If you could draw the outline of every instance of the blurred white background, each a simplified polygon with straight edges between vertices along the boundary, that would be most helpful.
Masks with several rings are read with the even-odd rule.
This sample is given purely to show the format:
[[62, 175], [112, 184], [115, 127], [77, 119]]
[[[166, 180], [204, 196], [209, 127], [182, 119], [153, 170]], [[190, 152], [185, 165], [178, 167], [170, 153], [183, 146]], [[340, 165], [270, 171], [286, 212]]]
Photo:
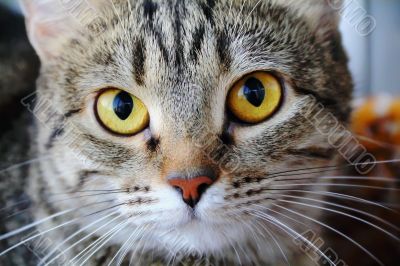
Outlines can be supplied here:
[[[356, 87], [356, 95], [380, 94], [385, 92], [400, 96], [400, 0], [356, 0], [358, 1], [347, 0], [348, 9], [342, 17], [342, 23], [341, 27], [343, 34], [344, 42], [350, 57], [350, 66], [353, 73], [354, 80]], [[360, 35], [355, 26], [357, 24], [350, 18], [359, 17], [354, 20], [359, 21], [369, 15], [376, 21], [376, 26], [372, 33], [366, 36]], [[366, 11], [368, 15], [360, 15], [360, 7]]]
[[[387, 93], [396, 95], [400, 95], [400, 0], [346, 0], [346, 4], [341, 9], [342, 18], [341, 29], [343, 33], [344, 42], [350, 58], [350, 67], [352, 71], [356, 88], [356, 96]], [[0, 0], [0, 3], [5, 3], [13, 9], [17, 11], [17, 0]], [[372, 28], [362, 28], [370, 21], [376, 22], [376, 26]], [[336, 0], [327, 0], [334, 4]]]

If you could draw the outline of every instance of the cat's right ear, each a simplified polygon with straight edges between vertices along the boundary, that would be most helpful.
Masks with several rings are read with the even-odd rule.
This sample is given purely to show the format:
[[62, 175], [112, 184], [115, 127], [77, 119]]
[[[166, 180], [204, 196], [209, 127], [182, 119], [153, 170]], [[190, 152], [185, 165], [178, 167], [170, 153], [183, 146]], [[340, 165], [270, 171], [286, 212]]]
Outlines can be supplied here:
[[60, 3], [62, 1], [54, 0], [19, 0], [24, 16], [25, 14], [27, 32], [31, 43], [42, 61], [48, 60], [56, 56], [62, 44], [67, 38], [69, 34], [72, 34], [71, 30], [74, 22], [63, 9]]
[[88, 1], [76, 0], [19, 0], [21, 7], [26, 19], [26, 24], [29, 38], [36, 51], [40, 58], [44, 61], [50, 60], [55, 57], [60, 53], [63, 44], [67, 41], [80, 36], [87, 36], [89, 30], [89, 34], [97, 34], [103, 24], [102, 17], [98, 10], [104, 7], [105, 0], [92, 0]]

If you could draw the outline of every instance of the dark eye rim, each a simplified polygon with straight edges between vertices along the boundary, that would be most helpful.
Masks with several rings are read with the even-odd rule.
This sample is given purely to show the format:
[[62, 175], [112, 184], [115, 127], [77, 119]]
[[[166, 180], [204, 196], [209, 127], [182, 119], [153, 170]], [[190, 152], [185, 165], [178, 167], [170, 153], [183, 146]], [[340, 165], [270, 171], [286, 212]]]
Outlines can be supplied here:
[[149, 126], [146, 127], [142, 130], [138, 132], [131, 134], [123, 134], [116, 132], [112, 130], [104, 124], [100, 118], [97, 108], [98, 101], [101, 95], [106, 92], [110, 90], [115, 90], [124, 91], [130, 94], [130, 93], [123, 89], [121, 89], [117, 87], [105, 87], [107, 88], [103, 88], [98, 91], [97, 92], [93, 106], [95, 116], [98, 123], [107, 133], [117, 137], [123, 138], [127, 138], [135, 136], [145, 131], [148, 127]]
[[283, 76], [276, 71], [266, 70], [257, 70], [250, 72], [243, 75], [239, 78], [234, 81], [230, 87], [227, 93], [226, 99], [227, 99], [231, 91], [236, 84], [243, 79], [244, 79], [257, 73], [265, 73], [273, 76], [278, 82], [281, 88], [281, 97], [279, 102], [273, 113], [269, 116], [263, 120], [257, 123], [251, 123], [243, 121], [236, 117], [230, 109], [228, 105], [228, 101], [226, 100], [225, 101], [226, 115], [230, 123], [244, 127], [253, 127], [261, 124], [271, 119], [277, 114], [284, 104], [286, 97], [286, 89], [285, 80]]

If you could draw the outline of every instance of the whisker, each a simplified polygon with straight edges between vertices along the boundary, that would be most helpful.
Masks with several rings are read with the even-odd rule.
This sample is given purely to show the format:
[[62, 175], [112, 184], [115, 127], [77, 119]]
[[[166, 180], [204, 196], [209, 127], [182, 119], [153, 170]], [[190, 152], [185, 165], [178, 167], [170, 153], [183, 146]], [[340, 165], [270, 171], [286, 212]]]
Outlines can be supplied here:
[[110, 190], [104, 189], [100, 189], [98, 190], [86, 190], [72, 191], [57, 193], [49, 193], [50, 196], [54, 196], [67, 195], [81, 193], [91, 193], [96, 192], [94, 193], [101, 192], [111, 192], [126, 191], [126, 189], [108, 189]]
[[277, 204], [272, 203], [272, 205], [285, 210], [292, 213], [311, 221], [320, 225], [340, 235], [355, 245], [359, 248], [369, 256], [376, 262], [380, 265], [383, 266], [385, 265], [375, 256], [369, 251], [365, 248], [359, 243], [350, 237], [336, 229], [326, 224], [308, 216], [295, 211], [279, 205]]
[[[103, 240], [122, 226], [128, 223], [128, 221], [126, 220], [124, 220], [122, 221], [113, 227], [100, 237], [91, 243], [77, 254], [70, 260], [70, 263], [73, 265], [77, 264], [79, 261], [80, 260], [94, 248]], [[82, 240], [83, 239], [79, 240], [82, 241]], [[76, 260], [76, 264], [75, 262]]]
[[[265, 240], [265, 236], [263, 232], [262, 233], [258, 226], [256, 226], [252, 227], [248, 222], [244, 221], [242, 223], [249, 228], [249, 229], [251, 233], [255, 243], [258, 251], [262, 250], [261, 249], [258, 242], [259, 242], [259, 238], [256, 236], [261, 235]], [[257, 224], [259, 225], [261, 229], [266, 229], [261, 225], [262, 224], [258, 222]], [[235, 215], [238, 217], [238, 222], [241, 218], [239, 214], [238, 214]], [[253, 228], [257, 231], [258, 235], [255, 234]]]
[[[272, 224], [279, 228], [290, 236], [292, 237], [299, 238], [304, 242], [308, 244], [311, 247], [320, 255], [326, 259], [327, 261], [331, 263], [331, 265], [335, 265], [330, 258], [311, 242], [303, 236], [282, 222], [274, 217], [262, 212], [249, 208], [245, 208], [250, 212], [254, 215], [254, 216], [271, 223]], [[256, 206], [258, 205], [253, 205]]]
[[87, 204], [80, 207], [68, 209], [54, 214], [40, 220], [24, 226], [20, 228], [7, 233], [0, 236], [0, 241], [11, 237], [25, 231], [30, 229], [36, 226], [52, 219], [72, 212], [77, 210], [95, 205], [110, 202], [110, 200], [106, 201], [104, 201]]
[[49, 159], [54, 157], [54, 155], [52, 154], [48, 154], [37, 158], [31, 159], [23, 162], [17, 163], [6, 168], [0, 170], [0, 175], [6, 172], [18, 169], [19, 168], [24, 166], [28, 166], [31, 164], [38, 162], [44, 161], [45, 159]]
[[114, 0], [110, 0], [113, 9], [115, 14], [117, 17], [125, 34], [125, 37], [128, 38], [129, 38], [128, 32], [126, 26], [124, 26], [124, 25], [119, 12], [116, 7], [114, 3]]
[[269, 230], [266, 226], [262, 226], [262, 228], [266, 231], [280, 251], [281, 255], [282, 253], [283, 258], [286, 263], [286, 264], [290, 266], [291, 265], [286, 255], [278, 241], [272, 231]]
[[400, 181], [392, 178], [378, 177], [371, 177], [351, 176], [323, 176], [321, 177], [307, 177], [303, 178], [283, 179], [277, 179], [273, 181], [275, 182], [284, 181], [288, 181], [307, 180], [313, 179], [322, 180], [345, 180], [352, 181], [350, 180], [365, 181], [375, 181], [382, 182], [395, 183], [399, 183]]
[[[266, 177], [260, 179], [264, 179], [267, 180], [273, 178], [285, 176], [290, 176], [303, 175], [313, 173], [323, 173], [329, 171], [342, 170], [348, 168], [350, 168], [356, 166], [361, 166], [377, 164], [384, 164], [399, 163], [400, 159], [395, 159], [391, 160], [387, 160], [377, 161], [369, 163], [355, 163], [351, 164], [335, 165], [317, 167], [313, 167], [301, 168], [289, 170], [274, 172], [267, 174]], [[315, 170], [321, 170], [319, 171], [314, 171]], [[309, 171], [313, 171], [314, 172], [307, 172]], [[308, 171], [306, 172], [302, 172], [303, 171]], [[301, 172], [301, 173], [297, 173], [297, 172]], [[256, 180], [253, 181], [256, 182]]]
[[121, 231], [129, 224], [129, 221], [127, 221], [122, 225], [107, 238], [101, 243], [97, 243], [99, 244], [83, 261], [79, 264], [81, 266], [85, 264], [95, 253], [99, 250], [108, 242]]
[[47, 233], [53, 231], [66, 225], [68, 225], [74, 223], [79, 220], [83, 218], [100, 212], [106, 210], [110, 209], [108, 208], [103, 210], [87, 215], [86, 215], [83, 217], [79, 217], [63, 223], [54, 227], [37, 234], [30, 237], [21, 241], [5, 250], [0, 253], [0, 257], [11, 251], [16, 248], [30, 241]]
[[54, 200], [53, 202], [47, 202], [50, 203], [61, 202], [74, 199], [84, 198], [97, 196], [106, 195], [117, 194], [127, 192], [124, 190], [120, 190], [122, 191], [105, 192], [92, 194], [84, 195], [78, 195], [74, 197], [69, 197], [61, 199]]
[[24, 199], [24, 200], [19, 201], [10, 205], [4, 207], [0, 209], [0, 213], [7, 210], [7, 209], [14, 208], [21, 204], [25, 203], [29, 203], [32, 201], [28, 199]]
[[298, 183], [293, 183], [291, 184], [271, 184], [271, 186], [276, 187], [298, 186], [314, 186], [333, 187], [338, 187], [357, 188], [369, 189], [378, 190], [391, 191], [400, 192], [400, 189], [394, 188], [389, 188], [374, 186], [363, 185], [349, 184], [326, 183], [304, 183], [296, 184]]
[[[45, 266], [50, 265], [54, 261], [61, 256], [66, 252], [85, 240], [110, 224], [123, 216], [123, 214], [120, 214], [109, 221], [92, 232], [91, 232], [77, 241], [71, 245], [69, 247], [46, 263]], [[75, 236], [76, 235], [85, 230], [91, 226], [88, 226], [80, 230], [73, 235], [69, 237], [61, 243], [51, 252], [44, 257], [41, 261], [44, 263], [55, 252], [60, 247]], [[104, 219], [109, 217], [111, 215], [107, 215], [109, 216], [103, 217], [100, 220], [104, 220]], [[110, 214], [115, 214], [119, 212], [117, 211], [112, 213]], [[99, 222], [99, 221], [98, 219], [95, 223]]]
[[242, 265], [242, 260], [241, 262], [240, 256], [236, 248], [235, 247], [235, 246], [229, 238], [230, 237], [225, 236], [226, 240], [228, 241], [230, 246], [232, 247], [233, 251], [234, 251], [239, 263], [239, 265]]
[[[325, 201], [321, 200], [311, 199], [306, 197], [302, 197], [287, 195], [283, 195], [281, 196], [298, 199], [303, 199], [328, 205], [338, 207], [344, 209], [362, 214], [378, 221], [400, 232], [400, 228], [385, 220], [377, 216], [370, 213], [366, 212], [353, 208], [343, 205]], [[319, 206], [311, 205], [303, 203], [297, 202], [294, 204], [298, 204], [303, 205], [309, 207], [314, 207], [316, 208], [325, 210], [339, 214], [364, 222], [371, 226], [372, 226], [381, 231], [393, 237], [398, 241], [400, 241], [400, 239], [399, 239], [392, 234], [380, 228], [374, 227], [377, 226], [373, 224], [369, 224], [367, 221], [355, 216], [332, 209]], [[277, 200], [280, 201], [287, 202], [285, 201], [285, 200]], [[292, 201], [286, 201], [290, 202]]]
[[[51, 204], [58, 203], [76, 199], [81, 198], [89, 197], [93, 196], [106, 195], [113, 194], [117, 194], [117, 192], [112, 192], [114, 193], [101, 193], [88, 195], [84, 195], [72, 197], [64, 198], [65, 199], [48, 200], [44, 203]], [[22, 210], [16, 211], [16, 212], [9, 215], [2, 219], [4, 221], [11, 218], [15, 216], [26, 212], [34, 209], [38, 207], [37, 204], [38, 203], [33, 203], [33, 206], [31, 206]]]
[[242, 4], [238, 15], [236, 19], [235, 18], [234, 28], [232, 32], [234, 36], [237, 36], [235, 40], [236, 42], [238, 37], [239, 36], [241, 35], [236, 33], [238, 33], [237, 29], [238, 30], [239, 23], [238, 23], [243, 11], [245, 5], [247, 1], [248, 0], [244, 0], [243, 4]]
[[[137, 227], [130, 235], [128, 238], [119, 249], [110, 261], [108, 265], [109, 266], [111, 265], [121, 252], [123, 253], [121, 254], [125, 254], [125, 247], [127, 251], [128, 250], [131, 243], [130, 242], [130, 241], [134, 235], [135, 236], [138, 231], [139, 231], [140, 227]], [[119, 261], [117, 264], [118, 265], [120, 265]]]
[[[145, 229], [143, 226], [141, 229], [140, 227], [142, 234], [142, 235], [136, 244], [138, 246], [132, 251], [132, 255], [136, 254], [137, 249], [140, 247], [141, 243], [144, 238], [144, 234], [142, 233], [146, 230]], [[128, 246], [124, 253], [120, 257], [118, 261], [117, 265], [121, 265], [122, 262], [126, 255], [129, 250], [129, 246]], [[140, 262], [141, 256], [138, 258], [138, 262]], [[136, 243], [131, 243], [131, 247], [134, 244]], [[146, 227], [148, 227], [147, 225]]]
[[2, 220], [3, 222], [16, 216], [24, 213], [36, 207], [28, 207], [28, 208], [21, 210], [19, 210], [9, 215], [8, 215], [3, 218], [1, 218], [1, 222]]
[[247, 16], [246, 17], [246, 18], [240, 27], [238, 33], [240, 33], [243, 29], [243, 28], [254, 11], [257, 7], [262, 1], [263, 0], [259, 0], [254, 6]]
[[395, 144], [381, 141], [377, 140], [375, 140], [371, 138], [364, 136], [363, 135], [355, 134], [356, 137], [361, 140], [366, 141], [370, 143], [375, 144], [381, 147], [389, 149], [400, 149], [400, 146]]
[[[76, 236], [83, 232], [89, 228], [102, 221], [118, 213], [120, 211], [114, 211], [94, 221], [82, 228], [65, 239], [55, 247], [47, 255], [42, 258], [41, 259], [38, 265], [41, 266], [46, 263], [46, 260], [52, 256], [60, 247]], [[68, 250], [64, 250], [60, 255], [64, 253]], [[49, 265], [53, 260], [48, 263]]]
[[290, 190], [283, 189], [278, 191], [283, 191], [301, 193], [315, 194], [318, 195], [327, 196], [335, 198], [348, 200], [361, 203], [368, 204], [374, 206], [379, 207], [392, 212], [396, 213], [398, 212], [394, 210], [383, 205], [379, 203], [368, 200], [358, 197], [353, 196], [346, 194], [339, 193], [327, 191], [320, 191], [300, 190]]

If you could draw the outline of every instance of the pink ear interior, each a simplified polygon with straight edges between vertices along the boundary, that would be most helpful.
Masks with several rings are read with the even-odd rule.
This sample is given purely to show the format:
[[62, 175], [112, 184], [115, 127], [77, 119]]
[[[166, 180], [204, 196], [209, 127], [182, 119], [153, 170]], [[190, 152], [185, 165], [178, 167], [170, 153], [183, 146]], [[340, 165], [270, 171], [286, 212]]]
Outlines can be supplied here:
[[[63, 42], [69, 38], [78, 28], [76, 19], [74, 19], [73, 14], [69, 12], [66, 8], [62, 6], [63, 1], [57, 0], [20, 0], [21, 6], [26, 19], [28, 34], [31, 42], [39, 56], [42, 60], [54, 57], [58, 52], [57, 50]], [[68, 2], [77, 2], [72, 0]]]

